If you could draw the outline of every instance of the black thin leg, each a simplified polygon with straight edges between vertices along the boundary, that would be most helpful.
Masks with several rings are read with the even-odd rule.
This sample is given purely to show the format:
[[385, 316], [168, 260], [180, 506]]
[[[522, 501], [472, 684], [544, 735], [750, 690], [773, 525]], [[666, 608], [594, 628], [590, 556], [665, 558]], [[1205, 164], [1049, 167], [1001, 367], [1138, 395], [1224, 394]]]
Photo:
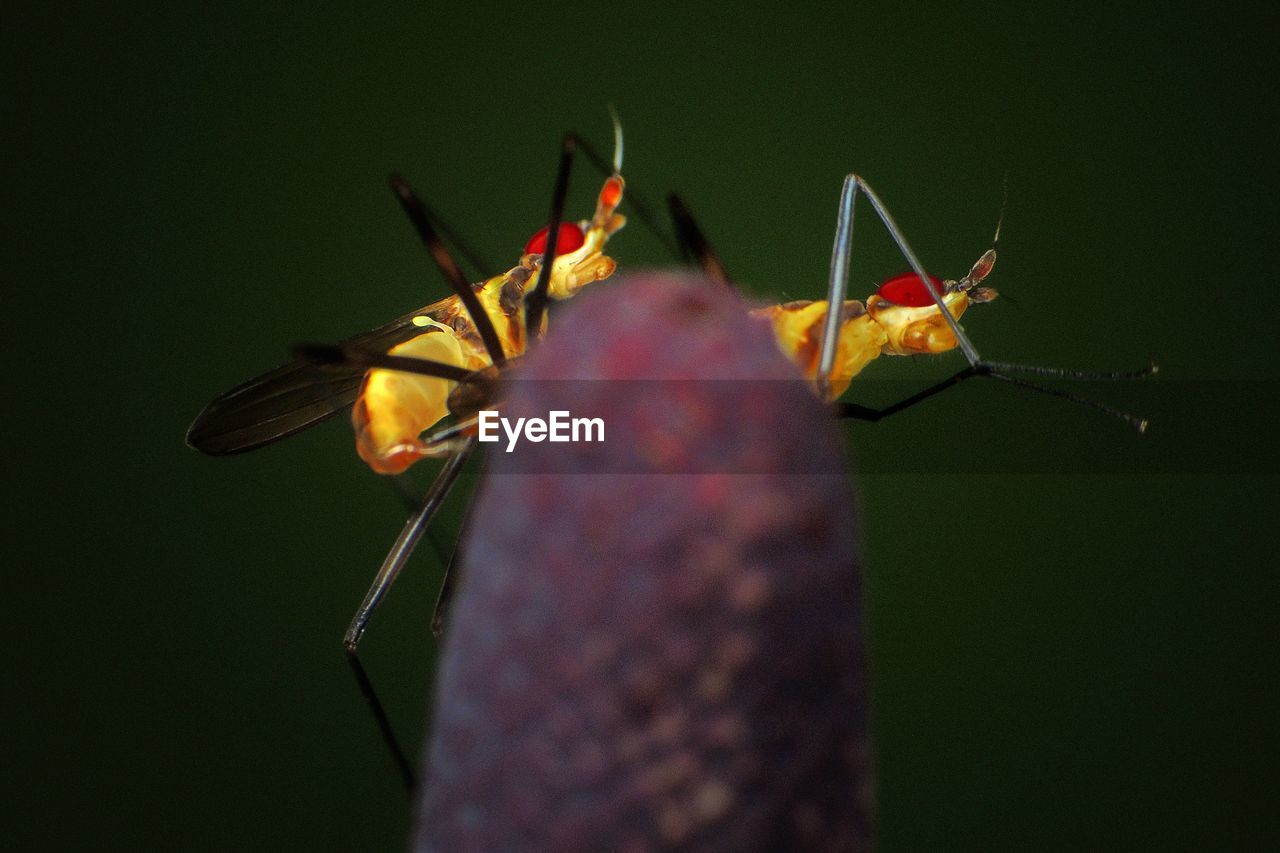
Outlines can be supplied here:
[[937, 395], [961, 382], [978, 374], [978, 370], [972, 367], [966, 367], [949, 377], [892, 405], [878, 409], [847, 402], [839, 402], [834, 404], [837, 417], [876, 422], [913, 406], [925, 400]]
[[431, 624], [431, 629], [434, 636], [439, 637], [443, 634], [455, 590], [460, 579], [464, 547], [472, 522], [473, 503], [469, 504], [459, 528], [451, 556], [445, 563], [446, 567], [433, 613]]
[[483, 281], [495, 275], [499, 268], [462, 237], [430, 206], [420, 200], [429, 220], [440, 234], [454, 247], [457, 253], [471, 265], [473, 278], [468, 279], [474, 281]]
[[448, 459], [426, 494], [417, 510], [406, 522], [399, 536], [388, 553], [369, 590], [352, 620], [343, 641], [353, 651], [358, 645], [374, 612], [378, 607], [416, 546], [418, 540], [437, 512], [460, 474], [475, 445], [474, 440], [469, 440], [459, 452]]
[[461, 570], [461, 563], [457, 551], [461, 546], [461, 537], [454, 556], [448, 564], [440, 587], [431, 622], [431, 630], [433, 635], [438, 638], [443, 634], [452, 602], [456, 586], [460, 578]]
[[685, 259], [695, 261], [711, 279], [721, 286], [731, 287], [731, 280], [726, 268], [710, 244], [685, 204], [677, 194], [673, 193], [667, 196], [668, 206], [675, 228], [682, 255]]
[[361, 694], [370, 708], [386, 746], [398, 768], [407, 787], [411, 788], [415, 782], [411, 766], [395, 734], [388, 716], [363, 666], [358, 659], [357, 649], [371, 618], [400, 573], [424, 531], [429, 525], [460, 474], [475, 445], [474, 441], [469, 441], [458, 453], [448, 459], [414, 513], [406, 522], [384, 561], [344, 636], [347, 657], [355, 675]]
[[[403, 474], [383, 478], [389, 483], [407, 513], [411, 514], [417, 511], [420, 503], [420, 496], [415, 492], [411, 490], [412, 486], [408, 477]], [[452, 553], [440, 539], [435, 530], [429, 527], [425, 533], [425, 537], [439, 563], [447, 568], [450, 562]]]
[[[992, 370], [981, 374], [996, 379], [1001, 380], [1022, 388], [1096, 409], [1123, 421], [1139, 433], [1145, 433], [1148, 425], [1147, 419], [1123, 411], [1104, 403], [1066, 391], [1015, 377]], [[1120, 378], [1135, 378], [1138, 373], [1134, 377], [1126, 376]]]
[[385, 745], [390, 753], [406, 790], [412, 792], [416, 786], [416, 775], [395, 733], [384, 707], [378, 697], [370, 679], [354, 648], [347, 648], [346, 655], [360, 690], [374, 718]]
[[[992, 369], [984, 364], [964, 368], [951, 376], [889, 406], [878, 409], [847, 402], [841, 402], [834, 404], [837, 417], [876, 422], [902, 411], [939, 394], [974, 376], [993, 378], [1048, 395], [1057, 397], [1096, 409], [1121, 420], [1140, 433], [1145, 432], [1148, 424], [1147, 420], [1123, 411], [1104, 403], [1069, 392], [1027, 381]], [[1100, 375], [1088, 374], [1088, 378], [1122, 379], [1135, 378], [1151, 374], [1145, 370], [1121, 373]]]
[[557, 252], [558, 235], [560, 228], [575, 148], [575, 136], [569, 132], [563, 138], [560, 158], [550, 211], [546, 246], [535, 286], [525, 299], [526, 350], [530, 345], [540, 328], [548, 299], [548, 291]]
[[480, 381], [476, 373], [457, 366], [432, 360], [406, 356], [396, 356], [344, 345], [301, 344], [294, 347], [293, 352], [296, 357], [316, 365], [349, 366], [370, 369], [384, 369], [411, 373], [460, 382]]
[[505, 364], [506, 357], [499, 338], [490, 318], [483, 308], [471, 285], [464, 276], [433, 226], [426, 207], [418, 198], [407, 182], [398, 173], [390, 176], [390, 184], [400, 203], [438, 267], [455, 293], [461, 300], [481, 337], [492, 363], [500, 367]]

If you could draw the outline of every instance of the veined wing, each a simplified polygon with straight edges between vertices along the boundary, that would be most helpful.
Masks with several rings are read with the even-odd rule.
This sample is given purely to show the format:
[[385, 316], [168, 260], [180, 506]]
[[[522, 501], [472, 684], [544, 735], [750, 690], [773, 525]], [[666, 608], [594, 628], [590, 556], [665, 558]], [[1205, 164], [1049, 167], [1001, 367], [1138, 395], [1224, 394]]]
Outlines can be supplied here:
[[[248, 381], [215, 398], [197, 417], [189, 429], [186, 438], [188, 445], [209, 455], [229, 455], [250, 451], [295, 434], [329, 418], [351, 405], [359, 394], [365, 371], [363, 367], [318, 366], [302, 360], [294, 360]], [[342, 344], [381, 353], [425, 331], [413, 322], [416, 317], [438, 315], [458, 301], [456, 296], [450, 296], [365, 333], [345, 340]]]

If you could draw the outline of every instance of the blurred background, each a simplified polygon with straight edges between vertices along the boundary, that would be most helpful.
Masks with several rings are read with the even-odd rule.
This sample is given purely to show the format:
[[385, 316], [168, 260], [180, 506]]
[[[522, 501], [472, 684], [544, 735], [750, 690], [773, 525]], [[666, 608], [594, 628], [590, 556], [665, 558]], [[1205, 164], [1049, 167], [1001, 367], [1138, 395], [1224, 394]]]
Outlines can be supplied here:
[[[405, 515], [397, 494], [357, 460], [344, 418], [242, 458], [208, 459], [182, 445], [186, 426], [212, 396], [284, 359], [293, 342], [337, 340], [446, 295], [384, 180], [396, 168], [501, 270], [546, 218], [560, 133], [574, 128], [608, 149], [610, 102], [626, 125], [628, 187], [655, 201], [679, 189], [743, 288], [762, 299], [817, 298], [824, 291], [839, 183], [854, 168], [871, 180], [933, 272], [957, 278], [989, 244], [1007, 179], [1005, 228], [992, 284], [1008, 297], [966, 316], [966, 327], [988, 357], [1093, 369], [1162, 364], [1158, 383], [1079, 389], [1154, 418], [1145, 438], [1104, 416], [1014, 389], [975, 382], [880, 424], [845, 427], [865, 555], [882, 850], [1251, 849], [1274, 830], [1274, 553], [1277, 246], [1274, 9], [1206, 4], [852, 2], [831, 13], [766, 6], [701, 11], [692, 4], [379, 5], [377, 10], [256, 4], [8, 5], [3, 15], [3, 259], [10, 395], [2, 773], [8, 787], [0, 832], [12, 849], [401, 849], [412, 811], [342, 658], [340, 636]], [[427, 628], [441, 561], [422, 547], [361, 647], [400, 733], [416, 748], [426, 725], [435, 643]], [[959, 367], [957, 356], [874, 363], [863, 402], [887, 402]], [[905, 266], [864, 207], [856, 234], [854, 297]], [[673, 263], [653, 236], [633, 222], [609, 247], [624, 270]], [[569, 215], [586, 216], [600, 180], [584, 168], [575, 175]], [[464, 502], [458, 493], [438, 531], [448, 542]]]

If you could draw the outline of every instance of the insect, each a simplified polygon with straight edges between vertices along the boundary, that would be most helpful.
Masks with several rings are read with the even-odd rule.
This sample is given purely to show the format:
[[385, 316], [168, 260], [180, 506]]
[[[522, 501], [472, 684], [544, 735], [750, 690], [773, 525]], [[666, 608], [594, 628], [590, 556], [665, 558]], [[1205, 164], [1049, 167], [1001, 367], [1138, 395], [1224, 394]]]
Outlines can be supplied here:
[[[532, 282], [552, 299], [567, 299], [587, 284], [609, 277], [617, 265], [602, 251], [609, 238], [626, 223], [616, 211], [625, 187], [617, 169], [600, 190], [594, 215], [582, 224], [555, 222], [531, 236], [517, 266], [477, 284], [469, 285], [432, 227], [430, 214], [403, 179], [393, 175], [391, 185], [456, 293], [334, 347], [300, 347], [300, 358], [240, 385], [214, 399], [190, 426], [186, 441], [196, 449], [216, 456], [251, 451], [314, 425], [352, 405], [357, 452], [375, 472], [400, 474], [421, 458], [450, 455], [451, 442], [419, 437], [450, 413], [449, 396], [455, 385], [521, 354], [526, 347], [526, 322], [542, 330], [546, 313], [536, 318], [524, 311], [525, 293]], [[549, 276], [541, 275], [546, 258], [554, 258]], [[412, 359], [415, 373], [395, 370]]]
[[[496, 373], [526, 350], [529, 340], [545, 331], [547, 301], [568, 299], [586, 285], [610, 277], [617, 264], [603, 252], [608, 241], [627, 221], [617, 210], [624, 196], [622, 128], [614, 115], [615, 148], [612, 163], [607, 165], [578, 135], [565, 134], [548, 223], [528, 240], [517, 266], [474, 285], [468, 282], [438, 234], [435, 216], [398, 174], [391, 177], [391, 187], [454, 294], [334, 346], [299, 346], [293, 361], [252, 379], [215, 398], [197, 417], [186, 434], [189, 446], [215, 456], [251, 451], [309, 428], [351, 407], [357, 452], [373, 471], [399, 475], [422, 458], [448, 457], [389, 552], [344, 636], [349, 661], [408, 785], [413, 777], [355, 652], [371, 618], [461, 472], [474, 447], [475, 410], [487, 403]], [[590, 219], [577, 223], [561, 221], [573, 156], [579, 150], [606, 176]], [[447, 572], [433, 624], [439, 629], [452, 585]], [[452, 425], [425, 434], [449, 415], [455, 416]], [[647, 209], [636, 199], [632, 208], [647, 222]]]
[[[957, 321], [969, 306], [993, 301], [999, 293], [982, 285], [996, 263], [1000, 223], [991, 244], [961, 279], [944, 281], [927, 273], [880, 198], [861, 176], [849, 174], [843, 183], [838, 210], [827, 299], [819, 301], [797, 301], [755, 309], [754, 314], [771, 322], [777, 344], [813, 384], [817, 394], [828, 403], [839, 400], [855, 378], [873, 360], [882, 355], [938, 354], [959, 348], [969, 365], [941, 382], [881, 410], [846, 402], [836, 405], [839, 416], [875, 421], [907, 408], [974, 376], [984, 376], [1088, 406], [1124, 421], [1140, 433], [1147, 429], [1146, 419], [1122, 411], [1112, 406], [1024, 378], [1029, 375], [1071, 379], [1120, 380], [1147, 377], [1159, 371], [1154, 362], [1142, 369], [1127, 371], [1085, 371], [984, 360]], [[911, 269], [884, 281], [866, 301], [846, 300], [855, 204], [859, 193], [864, 194]], [[696, 258], [711, 279], [727, 287], [730, 283], [726, 269], [679, 195], [671, 194], [667, 203], [685, 254]], [[839, 311], [830, 311], [830, 305], [842, 305]]]

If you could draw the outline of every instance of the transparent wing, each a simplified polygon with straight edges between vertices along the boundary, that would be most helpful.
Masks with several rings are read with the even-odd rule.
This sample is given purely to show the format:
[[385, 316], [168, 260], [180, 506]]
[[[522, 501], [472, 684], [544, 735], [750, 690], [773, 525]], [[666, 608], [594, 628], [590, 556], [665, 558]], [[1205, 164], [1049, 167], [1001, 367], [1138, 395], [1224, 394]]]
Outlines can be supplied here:
[[[250, 451], [295, 434], [329, 418], [351, 405], [359, 393], [365, 372], [364, 368], [321, 367], [302, 360], [294, 360], [250, 380], [215, 398], [197, 417], [189, 429], [186, 438], [188, 445], [209, 455], [229, 455]], [[365, 333], [345, 340], [341, 344], [383, 353], [425, 331], [413, 322], [414, 318], [441, 313], [457, 297], [448, 297]]]

